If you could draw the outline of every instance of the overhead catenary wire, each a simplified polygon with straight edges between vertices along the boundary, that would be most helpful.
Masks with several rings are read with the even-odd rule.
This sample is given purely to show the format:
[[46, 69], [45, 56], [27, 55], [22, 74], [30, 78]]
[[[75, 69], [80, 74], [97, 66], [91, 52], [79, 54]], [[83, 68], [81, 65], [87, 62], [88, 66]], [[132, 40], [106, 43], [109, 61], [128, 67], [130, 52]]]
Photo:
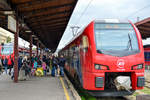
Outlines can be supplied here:
[[79, 18], [80, 19], [76, 21], [78, 22], [74, 25], [77, 25], [80, 21], [82, 17], [85, 13], [88, 8], [92, 2], [94, 0], [90, 0], [88, 4], [85, 8], [81, 14]]
[[136, 14], [137, 13], [138, 13], [143, 10], [150, 7], [150, 5], [148, 5], [144, 6], [143, 8], [141, 8], [127, 16], [126, 18], [128, 18]]

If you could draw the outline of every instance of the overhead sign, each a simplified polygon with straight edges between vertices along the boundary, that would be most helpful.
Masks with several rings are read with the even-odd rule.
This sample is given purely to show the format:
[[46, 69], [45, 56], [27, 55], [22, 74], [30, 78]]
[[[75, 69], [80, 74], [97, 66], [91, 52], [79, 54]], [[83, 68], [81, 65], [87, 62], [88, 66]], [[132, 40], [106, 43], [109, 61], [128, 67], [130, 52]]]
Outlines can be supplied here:
[[16, 32], [16, 22], [15, 18], [11, 17], [13, 16], [8, 16], [8, 29], [9, 29], [14, 32]]

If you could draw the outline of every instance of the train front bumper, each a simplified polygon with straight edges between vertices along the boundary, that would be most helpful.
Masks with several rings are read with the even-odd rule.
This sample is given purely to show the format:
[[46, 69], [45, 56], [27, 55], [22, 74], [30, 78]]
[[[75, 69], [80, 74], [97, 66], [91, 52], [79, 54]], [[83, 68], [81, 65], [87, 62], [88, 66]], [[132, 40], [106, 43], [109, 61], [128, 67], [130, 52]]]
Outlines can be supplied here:
[[[112, 72], [96, 73], [85, 72], [83, 76], [83, 88], [87, 90], [105, 90], [106, 88], [106, 81], [109, 80], [107, 73], [108, 74], [110, 73], [110, 75], [111, 73], [110, 77], [113, 77], [113, 74], [111, 74]], [[129, 75], [128, 76], [130, 77], [131, 85], [131, 90], [143, 89], [143, 86], [146, 84], [144, 84], [145, 82], [144, 73], [128, 72], [114, 72], [112, 73], [118, 73], [118, 76], [123, 76], [124, 74], [125, 73], [125, 76]], [[115, 79], [114, 77], [114, 79], [113, 82]]]

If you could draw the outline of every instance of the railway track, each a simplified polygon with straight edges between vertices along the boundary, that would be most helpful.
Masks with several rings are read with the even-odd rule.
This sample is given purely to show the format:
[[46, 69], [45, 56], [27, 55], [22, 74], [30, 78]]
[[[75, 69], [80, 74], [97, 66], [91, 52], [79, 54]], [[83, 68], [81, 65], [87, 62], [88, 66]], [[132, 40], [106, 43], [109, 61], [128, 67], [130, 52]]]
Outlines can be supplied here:
[[150, 81], [145, 81], [145, 86], [143, 87], [146, 87], [150, 89]]
[[96, 98], [96, 100], [131, 100], [133, 99], [129, 99], [125, 97], [98, 97], [100, 98]]
[[[95, 98], [95, 99], [91, 99], [91, 100], [136, 100], [136, 95], [130, 95], [130, 96], [122, 96], [122, 97], [96, 97], [97, 98], [93, 97], [93, 98]], [[81, 96], [79, 96], [80, 93], [77, 92], [76, 89], [73, 88], [74, 84], [71, 83], [71, 82], [67, 82], [70, 85], [71, 84], [71, 86], [69, 86], [71, 88], [71, 90], [75, 98], [75, 100], [81, 100]], [[147, 80], [145, 81], [145, 87], [150, 89], [150, 81], [147, 81]], [[137, 91], [139, 95], [142, 95], [146, 93], [140, 91]], [[66, 80], [71, 81], [69, 79]], [[66, 76], [67, 78], [70, 78]], [[77, 88], [77, 87], [76, 87]], [[78, 90], [78, 89], [77, 89]], [[83, 100], [84, 100], [84, 99]], [[86, 99], [85, 99], [86, 100]]]

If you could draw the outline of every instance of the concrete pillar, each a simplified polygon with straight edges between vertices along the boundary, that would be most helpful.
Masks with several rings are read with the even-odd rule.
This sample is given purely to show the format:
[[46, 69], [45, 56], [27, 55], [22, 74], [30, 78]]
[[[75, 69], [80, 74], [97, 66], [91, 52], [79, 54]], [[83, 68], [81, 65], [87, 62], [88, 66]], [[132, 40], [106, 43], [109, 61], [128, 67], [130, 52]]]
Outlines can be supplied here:
[[30, 35], [30, 65], [32, 68], [32, 60], [31, 62], [32, 58], [31, 60], [32, 56], [32, 44], [33, 42], [32, 35]]
[[14, 82], [17, 83], [18, 81], [18, 43], [19, 29], [18, 22], [16, 19], [16, 32], [14, 34]]

